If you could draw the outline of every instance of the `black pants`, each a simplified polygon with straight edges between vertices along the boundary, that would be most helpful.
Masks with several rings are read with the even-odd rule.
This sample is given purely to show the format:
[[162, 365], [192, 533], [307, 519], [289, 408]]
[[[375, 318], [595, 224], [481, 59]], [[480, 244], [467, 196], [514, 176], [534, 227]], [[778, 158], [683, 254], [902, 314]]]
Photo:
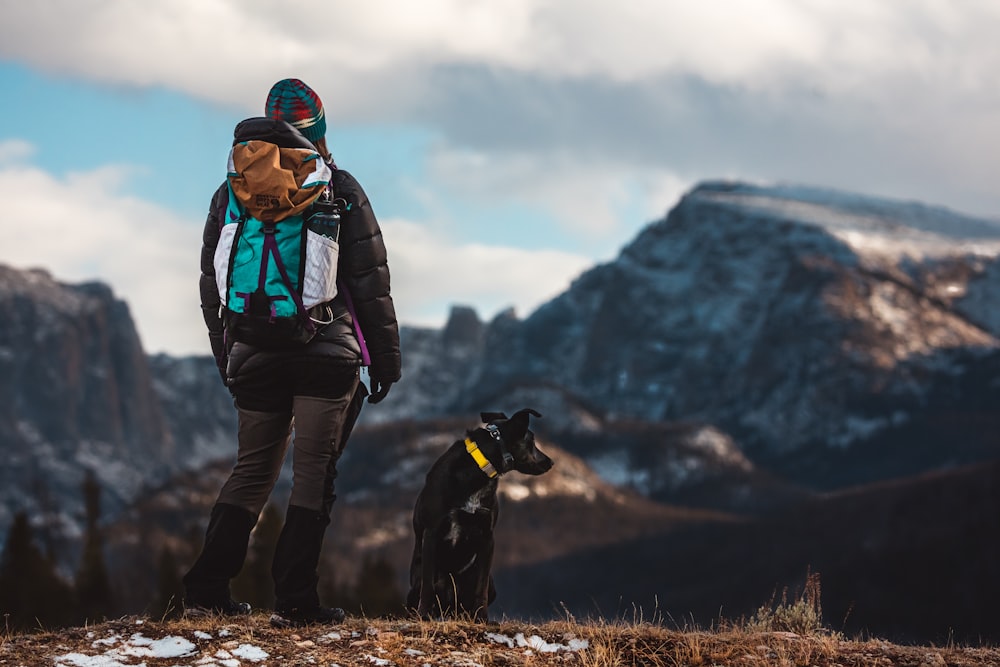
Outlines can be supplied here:
[[[329, 512], [333, 479], [336, 475], [336, 465], [346, 443], [346, 438], [360, 410], [364, 389], [359, 383], [359, 368], [308, 357], [288, 357], [276, 356], [262, 364], [245, 364], [233, 387], [239, 420], [237, 463], [219, 495], [219, 502], [240, 506], [256, 514], [262, 510], [276, 482], [290, 441], [292, 445], [293, 484], [289, 504], [312, 510]], [[290, 437], [294, 426], [294, 440]]]
[[295, 607], [318, 604], [316, 567], [335, 496], [334, 489], [338, 461], [367, 393], [359, 378], [359, 369], [318, 358], [265, 354], [253, 363], [245, 363], [232, 386], [239, 419], [237, 462], [218, 496], [201, 555], [184, 579], [187, 598], [203, 604], [216, 604], [228, 598], [229, 582], [242, 568], [250, 532], [272, 491], [283, 464], [287, 448], [292, 443], [293, 482], [288, 512], [273, 565], [277, 599], [280, 606]]

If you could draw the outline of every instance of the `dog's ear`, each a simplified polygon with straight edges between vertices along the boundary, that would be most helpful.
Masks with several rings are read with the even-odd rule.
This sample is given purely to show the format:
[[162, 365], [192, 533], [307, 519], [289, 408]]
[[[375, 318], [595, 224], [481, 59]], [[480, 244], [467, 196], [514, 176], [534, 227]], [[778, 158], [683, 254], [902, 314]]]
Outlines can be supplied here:
[[490, 423], [499, 420], [506, 420], [507, 416], [502, 412], [481, 412], [481, 419], [483, 423]]
[[513, 441], [523, 438], [528, 431], [530, 415], [541, 417], [541, 414], [534, 410], [529, 408], [525, 408], [515, 413], [507, 422], [504, 429], [505, 435]]

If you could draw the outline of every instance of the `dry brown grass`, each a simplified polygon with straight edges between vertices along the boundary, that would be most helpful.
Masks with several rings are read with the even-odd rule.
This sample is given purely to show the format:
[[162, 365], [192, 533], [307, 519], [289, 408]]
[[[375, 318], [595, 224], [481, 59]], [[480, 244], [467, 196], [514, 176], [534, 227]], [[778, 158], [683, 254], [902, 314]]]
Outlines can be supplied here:
[[[563, 665], [606, 667], [633, 665], [675, 667], [724, 665], [754, 667], [765, 665], [815, 667], [892, 666], [933, 667], [983, 665], [1000, 665], [1000, 649], [985, 647], [930, 647], [900, 646], [877, 640], [859, 641], [821, 630], [809, 634], [759, 629], [749, 623], [732, 624], [709, 631], [697, 629], [669, 629], [660, 624], [637, 621], [577, 621], [573, 619], [536, 624], [507, 620], [483, 625], [464, 621], [428, 621], [351, 618], [337, 627], [312, 627], [294, 631], [271, 629], [263, 612], [236, 621], [226, 618], [168, 621], [127, 618], [88, 627], [24, 634], [4, 634], [0, 640], [0, 666], [47, 666], [113, 667], [117, 665], [175, 666], [296, 665], [309, 666], [352, 665], [481, 667]], [[141, 647], [164, 637], [176, 638], [189, 649], [170, 658], [142, 654]], [[138, 633], [145, 639], [137, 653], [134, 637]]]

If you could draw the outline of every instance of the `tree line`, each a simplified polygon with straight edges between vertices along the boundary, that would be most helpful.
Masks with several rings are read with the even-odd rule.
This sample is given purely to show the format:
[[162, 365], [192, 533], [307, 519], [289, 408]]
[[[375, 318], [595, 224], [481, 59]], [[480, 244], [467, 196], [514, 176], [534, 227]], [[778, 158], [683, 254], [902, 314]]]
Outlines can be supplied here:
[[[85, 528], [78, 565], [70, 578], [60, 574], [55, 555], [38, 547], [29, 517], [24, 511], [14, 515], [0, 560], [0, 612], [6, 630], [19, 632], [81, 625], [136, 613], [164, 619], [179, 617], [183, 610], [181, 577], [186, 566], [170, 546], [164, 545], [156, 557], [142, 563], [131, 563], [129, 568], [115, 569], [120, 581], [111, 576], [105, 557], [104, 538], [100, 520], [100, 487], [92, 471], [88, 471], [82, 484], [85, 513]], [[396, 583], [394, 568], [385, 558], [373, 557], [364, 561], [355, 582], [342, 582], [321, 576], [321, 597], [351, 613], [372, 617], [404, 614], [403, 595]], [[269, 504], [263, 511], [253, 534], [243, 570], [232, 584], [234, 599], [249, 602], [254, 609], [272, 608], [274, 600], [269, 564], [282, 524], [281, 511]], [[153, 581], [148, 601], [142, 609], [134, 609], [134, 600], [115, 591], [132, 585], [137, 578]], [[197, 553], [199, 544], [191, 544], [186, 552]], [[139, 578], [128, 569], [146, 571]]]

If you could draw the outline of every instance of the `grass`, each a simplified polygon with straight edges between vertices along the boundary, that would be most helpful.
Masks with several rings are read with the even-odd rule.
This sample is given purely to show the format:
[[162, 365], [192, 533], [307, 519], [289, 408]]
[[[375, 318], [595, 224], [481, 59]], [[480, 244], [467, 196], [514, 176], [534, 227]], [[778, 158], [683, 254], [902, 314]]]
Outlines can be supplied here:
[[[565, 619], [537, 624], [508, 619], [484, 624], [465, 619], [433, 621], [352, 617], [339, 626], [315, 626], [291, 631], [272, 628], [264, 611], [236, 619], [223, 617], [172, 620], [129, 617], [86, 627], [18, 634], [7, 630], [0, 637], [0, 667], [31, 666], [113, 667], [119, 665], [226, 667], [238, 665], [341, 665], [485, 667], [568, 665], [591, 667], [648, 666], [652, 667], [711, 666], [851, 667], [862, 666], [963, 667], [975, 665], [1000, 665], [1000, 649], [990, 647], [936, 646], [902, 646], [875, 639], [848, 639], [822, 625], [819, 578], [810, 576], [802, 595], [789, 602], [786, 592], [748, 618], [735, 622], [721, 621], [716, 628], [668, 627], [655, 612], [648, 621], [641, 610], [634, 610], [633, 619], [576, 619], [567, 613]], [[183, 646], [183, 653], [163, 657], [149, 653], [152, 639]]]
[[[869, 665], [932, 667], [1000, 664], [1000, 650], [988, 648], [899, 646], [876, 640], [854, 641], [829, 632], [802, 635], [789, 631], [762, 631], [749, 623], [711, 630], [671, 629], [648, 623], [598, 620], [584, 621], [566, 620], [535, 624], [507, 620], [483, 625], [461, 620], [429, 621], [351, 618], [338, 627], [312, 627], [292, 631], [271, 629], [263, 612], [235, 621], [230, 618], [167, 621], [127, 618], [87, 627], [27, 634], [7, 634], [0, 641], [0, 666], [60, 665], [198, 665], [368, 665], [497, 667], [515, 665], [579, 665], [583, 667], [613, 667], [631, 665], [662, 667], [730, 665], [747, 667], [768, 665], [821, 667]], [[192, 648], [183, 655], [159, 658], [135, 652], [137, 633], [149, 640], [169, 637], [186, 639]], [[252, 661], [253, 653], [267, 655], [262, 661]], [[81, 656], [91, 656], [89, 664]]]

